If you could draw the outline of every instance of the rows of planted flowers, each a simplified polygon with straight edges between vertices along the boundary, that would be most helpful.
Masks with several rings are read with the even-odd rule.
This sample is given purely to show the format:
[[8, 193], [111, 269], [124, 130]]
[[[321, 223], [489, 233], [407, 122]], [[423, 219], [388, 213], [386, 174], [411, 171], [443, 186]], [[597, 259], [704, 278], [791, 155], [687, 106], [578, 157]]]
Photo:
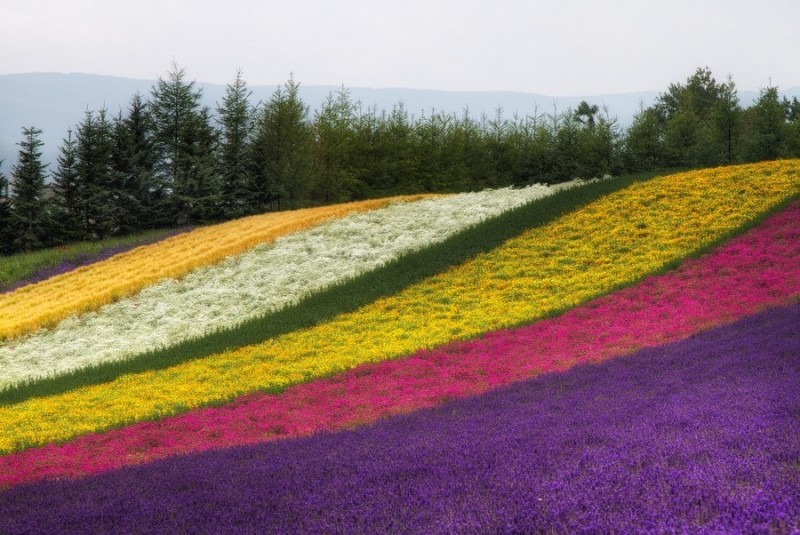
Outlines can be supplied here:
[[699, 258], [686, 261], [679, 268], [589, 302], [559, 316], [516, 329], [496, 331], [477, 340], [455, 343], [400, 359], [362, 366], [343, 374], [293, 387], [280, 394], [255, 394], [224, 407], [200, 409], [153, 423], [143, 423], [106, 433], [86, 436], [64, 445], [49, 445], [0, 458], [0, 487], [43, 478], [85, 475], [167, 456], [346, 428], [387, 416], [440, 404], [445, 400], [473, 395], [545, 372], [562, 371], [578, 364], [596, 362], [647, 347], [677, 340], [768, 307], [785, 304], [800, 297], [800, 201], [751, 230]]
[[60, 395], [30, 400], [0, 409], [0, 452], [10, 452], [143, 420], [178, 414], [199, 406], [223, 402], [249, 392], [282, 388], [372, 362], [394, 358], [455, 340], [543, 318], [630, 283], [728, 235], [758, 215], [800, 192], [797, 161], [789, 161], [683, 173], [640, 183], [600, 199], [545, 226], [534, 228], [500, 247], [469, 262], [325, 324], [283, 335], [258, 344], [187, 362], [166, 369], [122, 376], [108, 383], [80, 388]]
[[155, 532], [368, 533], [623, 532], [793, 533], [800, 528], [797, 413], [800, 401], [800, 304], [771, 310], [680, 342], [591, 366], [580, 366], [562, 374], [547, 374], [492, 393], [392, 419], [358, 430], [185, 456], [75, 481], [42, 482], [14, 488], [0, 495], [0, 531], [9, 533], [108, 532]]
[[401, 202], [331, 220], [304, 231], [288, 234], [215, 264], [194, 270], [181, 279], [164, 279], [129, 297], [107, 305], [97, 311], [67, 318], [55, 327], [0, 344], [0, 386], [122, 358], [201, 336], [213, 330], [231, 327], [249, 319], [296, 302], [315, 292], [381, 266], [407, 253], [441, 241], [462, 230], [520, 205], [578, 184], [570, 183], [555, 187], [539, 186], [468, 193], [412, 202]]
[[4, 283], [0, 283], [0, 293], [7, 293], [28, 285], [34, 284], [75, 270], [80, 267], [100, 262], [116, 255], [190, 231], [192, 227], [187, 226], [174, 229], [148, 232], [143, 234], [114, 240], [110, 245], [105, 242], [92, 243], [89, 248], [80, 243], [72, 246], [59, 247], [58, 251], [64, 251], [63, 256], [59, 255], [58, 259], [52, 260], [48, 258], [33, 258], [26, 262], [22, 262], [19, 258], [27, 255], [21, 254], [6, 258], [8, 264], [0, 267], [0, 273]]
[[[209, 531], [309, 532], [688, 531], [800, 531], [800, 475], [797, 471], [800, 347], [800, 200], [800, 161], [782, 161], [682, 173], [605, 189], [607, 182], [559, 192], [545, 186], [431, 198], [411, 197], [259, 218], [203, 229], [206, 243], [193, 231], [3, 295], [9, 307], [38, 307], [47, 296], [59, 313], [0, 319], [0, 532]], [[404, 281], [303, 320], [302, 304], [361, 291], [387, 272]], [[462, 244], [492, 232], [503, 235], [461, 255], [451, 255]], [[19, 382], [53, 373], [54, 389], [37, 390]], [[63, 278], [102, 297], [89, 303], [58, 281]], [[439, 272], [415, 267], [414, 258], [434, 259]], [[107, 377], [85, 366], [123, 365]], [[160, 265], [140, 276], [145, 262], [174, 262], [179, 268]], [[92, 278], [115, 275], [120, 283], [93, 285]], [[594, 201], [570, 201], [571, 213], [556, 208], [569, 196]], [[225, 340], [259, 340], [239, 347]], [[537, 206], [550, 215], [533, 218]]]
[[52, 326], [72, 314], [96, 309], [123, 296], [130, 295], [151, 284], [166, 277], [180, 277], [195, 268], [220, 261], [229, 256], [240, 253], [258, 244], [273, 241], [281, 235], [308, 228], [322, 221], [355, 212], [377, 208], [393, 201], [420, 199], [424, 196], [407, 196], [252, 216], [221, 224], [202, 228], [110, 258], [106, 261], [86, 266], [0, 296], [0, 340], [14, 338], [44, 327]]

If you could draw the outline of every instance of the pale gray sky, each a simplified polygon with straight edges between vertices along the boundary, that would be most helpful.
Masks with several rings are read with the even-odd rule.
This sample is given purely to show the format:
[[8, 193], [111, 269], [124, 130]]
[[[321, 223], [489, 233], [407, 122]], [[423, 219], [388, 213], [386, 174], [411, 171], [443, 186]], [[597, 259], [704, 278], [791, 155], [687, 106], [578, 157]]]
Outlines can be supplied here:
[[603, 94], [665, 89], [670, 82], [682, 82], [699, 66], [709, 66], [720, 81], [731, 74], [740, 89], [758, 89], [772, 83], [784, 88], [800, 85], [800, 31], [800, 0], [549, 0], [266, 0], [0, 0], [0, 74], [30, 72], [80, 72], [152, 79], [167, 72], [173, 59], [199, 82], [230, 83], [239, 67], [250, 85], [282, 83], [291, 74], [304, 85], [344, 85], [350, 87], [395, 87], [452, 90], [506, 90], [563, 96]]

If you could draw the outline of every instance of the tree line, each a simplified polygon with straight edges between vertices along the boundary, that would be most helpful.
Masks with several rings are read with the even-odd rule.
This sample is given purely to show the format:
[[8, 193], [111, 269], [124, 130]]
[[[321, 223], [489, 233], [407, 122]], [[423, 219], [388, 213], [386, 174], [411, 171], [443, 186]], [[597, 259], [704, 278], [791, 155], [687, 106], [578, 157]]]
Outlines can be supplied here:
[[41, 162], [41, 131], [33, 127], [22, 129], [18, 161], [11, 170], [11, 183], [0, 170], [0, 252], [5, 254], [81, 240], [94, 240], [152, 228], [210, 223], [267, 211], [406, 193], [464, 191], [512, 185], [517, 186], [667, 168], [703, 167], [800, 155], [800, 102], [779, 97], [777, 86], [764, 88], [750, 108], [741, 107], [732, 78], [719, 83], [708, 68], [699, 68], [683, 83], [671, 84], [649, 108], [641, 107], [629, 128], [622, 128], [606, 108], [583, 101], [575, 109], [540, 111], [506, 117], [500, 108], [492, 117], [436, 112], [413, 117], [400, 102], [389, 111], [363, 106], [344, 88], [329, 95], [314, 114], [298, 95], [299, 85], [292, 77], [265, 102], [256, 104], [240, 71], [214, 110], [201, 105], [202, 92], [175, 64], [166, 77], [158, 79], [147, 98], [135, 93], [126, 109], [113, 116], [105, 109], [86, 112], [82, 121], [65, 134], [54, 169], [50, 173]]

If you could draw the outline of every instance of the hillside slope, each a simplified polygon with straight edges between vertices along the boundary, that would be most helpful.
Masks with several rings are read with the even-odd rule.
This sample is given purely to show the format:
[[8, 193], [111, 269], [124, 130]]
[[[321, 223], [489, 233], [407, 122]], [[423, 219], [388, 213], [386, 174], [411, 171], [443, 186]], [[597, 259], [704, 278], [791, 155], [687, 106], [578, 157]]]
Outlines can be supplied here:
[[[679, 173], [620, 185], [602, 181], [543, 196], [537, 194], [444, 240], [424, 239], [421, 250], [447, 256], [460, 244], [457, 237], [497, 233], [491, 222], [528, 223], [493, 245], [429, 272], [402, 259], [416, 256], [409, 248], [388, 265], [354, 277], [341, 288], [360, 293], [384, 273], [417, 272], [387, 295], [338, 310], [333, 302], [330, 315], [275, 334], [260, 322], [237, 344], [243, 326], [230, 327], [227, 346], [202, 352], [203, 337], [184, 347], [199, 349], [161, 367], [157, 359], [171, 348], [152, 352], [149, 367], [0, 403], [0, 532], [23, 532], [256, 530], [345, 532], [572, 531], [583, 529], [646, 531], [792, 531], [800, 529], [800, 474], [795, 468], [800, 442], [797, 426], [800, 314], [800, 160], [791, 160]], [[594, 196], [539, 220], [535, 214], [592, 190]], [[206, 305], [188, 298], [181, 306], [200, 315]], [[410, 210], [450, 198], [406, 203]], [[356, 239], [344, 247], [354, 254], [364, 249]], [[125, 338], [110, 338], [106, 344], [126, 346]], [[306, 258], [325, 258], [326, 245]], [[326, 226], [315, 221], [303, 233]], [[384, 210], [370, 205], [367, 216]]]

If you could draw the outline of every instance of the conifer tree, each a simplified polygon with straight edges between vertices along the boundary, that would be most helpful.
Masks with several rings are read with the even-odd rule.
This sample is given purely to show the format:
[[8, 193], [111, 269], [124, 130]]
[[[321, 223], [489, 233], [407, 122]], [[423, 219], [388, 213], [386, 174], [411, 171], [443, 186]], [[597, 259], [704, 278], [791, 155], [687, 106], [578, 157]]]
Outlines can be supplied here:
[[28, 251], [46, 245], [47, 220], [46, 203], [44, 196], [45, 178], [45, 166], [41, 161], [43, 142], [39, 139], [43, 131], [33, 127], [22, 129], [23, 140], [19, 144], [18, 161], [12, 170], [12, 190], [10, 199], [11, 207], [11, 229], [13, 233], [13, 245], [16, 250]]
[[646, 108], [642, 107], [634, 117], [631, 126], [628, 128], [624, 142], [624, 155], [626, 168], [631, 171], [642, 171], [659, 167], [664, 165], [663, 136], [663, 125], [657, 112], [653, 107]]
[[127, 154], [127, 163], [131, 177], [131, 190], [136, 192], [135, 197], [141, 210], [139, 214], [140, 227], [147, 228], [158, 226], [158, 214], [163, 211], [163, 207], [167, 200], [167, 193], [164, 188], [164, 184], [158, 180], [155, 173], [156, 155], [154, 138], [155, 129], [149, 107], [138, 92], [133, 97], [129, 106], [128, 114], [124, 122], [129, 144]]
[[59, 154], [57, 158], [57, 168], [53, 175], [55, 215], [59, 241], [64, 242], [79, 240], [83, 235], [82, 199], [84, 194], [81, 188], [81, 182], [78, 175], [78, 154], [77, 139], [73, 136], [73, 132], [70, 128], [59, 149]]
[[187, 163], [191, 161], [191, 168], [186, 170], [174, 192], [177, 206], [183, 207], [183, 211], [178, 214], [177, 223], [182, 224], [193, 222], [205, 223], [217, 220], [221, 217], [221, 185], [218, 177], [215, 156], [217, 148], [217, 133], [211, 125], [210, 110], [206, 106], [200, 112], [192, 117], [183, 133], [185, 137], [184, 144], [188, 151]]
[[254, 188], [258, 205], [261, 210], [271, 207], [281, 208], [286, 203], [289, 208], [295, 208], [305, 200], [311, 184], [311, 154], [310, 150], [311, 130], [307, 121], [308, 107], [299, 97], [299, 85], [291, 78], [275, 91], [268, 103], [264, 106], [257, 123], [253, 149]]
[[314, 122], [315, 171], [314, 198], [328, 204], [352, 199], [361, 188], [352, 166], [352, 153], [355, 126], [354, 105], [347, 90], [343, 87], [334, 94], [328, 95], [315, 115]]
[[555, 159], [556, 164], [553, 172], [555, 177], [559, 181], [563, 181], [570, 180], [574, 178], [589, 178], [583, 175], [585, 170], [580, 166], [581, 149], [579, 137], [580, 124], [572, 110], [569, 109], [559, 117], [558, 126], [555, 132]]
[[254, 212], [251, 189], [252, 181], [250, 172], [252, 168], [249, 163], [250, 152], [249, 145], [253, 134], [255, 110], [249, 101], [253, 92], [248, 89], [240, 69], [233, 83], [228, 85], [221, 104], [217, 108], [217, 121], [219, 125], [219, 175], [221, 183], [222, 207], [224, 217], [231, 218], [242, 216]]
[[727, 83], [721, 84], [719, 88], [719, 97], [712, 108], [711, 116], [714, 126], [716, 144], [719, 148], [720, 157], [717, 162], [730, 164], [734, 162], [735, 153], [739, 142], [739, 128], [741, 121], [742, 111], [733, 79], [729, 75]]
[[414, 183], [418, 183], [416, 170], [415, 137], [414, 121], [410, 116], [403, 102], [399, 102], [390, 113], [379, 116], [373, 111], [367, 112], [362, 120], [362, 127], [374, 128], [374, 140], [372, 148], [372, 156], [366, 164], [373, 168], [366, 173], [365, 182], [368, 186], [372, 195], [385, 195], [405, 190], [409, 191], [415, 188]]
[[138, 91], [132, 97], [125, 116], [120, 115], [114, 122], [114, 143], [113, 156], [117, 185], [120, 195], [118, 220], [120, 233], [131, 232], [138, 229], [151, 228], [159, 225], [158, 212], [165, 210], [165, 192], [156, 180], [154, 174], [155, 157], [153, 143], [153, 128], [147, 105]]
[[786, 117], [791, 113], [788, 101], [779, 99], [778, 87], [772, 86], [761, 90], [758, 98], [753, 106], [747, 110], [746, 117], [748, 133], [748, 142], [745, 148], [745, 158], [751, 161], [759, 161], [773, 159], [784, 156], [788, 153], [789, 129]]
[[117, 218], [119, 197], [113, 165], [113, 128], [104, 108], [96, 113], [87, 111], [83, 120], [77, 128], [77, 152], [78, 162], [76, 167], [79, 184], [82, 239], [91, 240], [103, 239], [116, 233], [118, 228]]
[[[8, 180], [0, 168], [0, 254], [9, 254], [12, 250], [11, 215], [9, 195], [9, 185]], [[0, 167], [2, 167], [3, 160], [0, 160]]]
[[787, 127], [788, 135], [788, 154], [794, 157], [800, 156], [800, 100], [798, 100], [797, 96], [794, 96], [791, 101], [787, 101], [786, 104], [788, 112], [788, 123]]
[[205, 130], [200, 126], [201, 121], [207, 121], [208, 115], [201, 116], [200, 102], [203, 92], [195, 87], [195, 81], [187, 82], [185, 71], [174, 63], [167, 79], [160, 78], [151, 93], [150, 112], [153, 120], [156, 161], [155, 166], [156, 179], [161, 183], [170, 200], [170, 210], [160, 215], [169, 223], [186, 224], [191, 222], [195, 208], [191, 196], [202, 178], [196, 175], [205, 167], [198, 160], [197, 144], [202, 142], [196, 138]]

